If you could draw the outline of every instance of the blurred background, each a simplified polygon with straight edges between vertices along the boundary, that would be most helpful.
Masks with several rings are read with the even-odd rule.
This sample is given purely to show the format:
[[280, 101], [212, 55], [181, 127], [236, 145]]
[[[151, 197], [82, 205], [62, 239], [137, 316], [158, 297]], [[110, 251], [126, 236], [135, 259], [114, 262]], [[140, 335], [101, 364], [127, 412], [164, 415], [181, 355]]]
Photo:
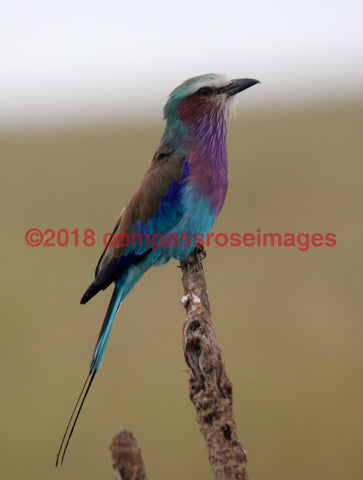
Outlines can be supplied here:
[[[250, 479], [271, 480], [360, 478], [362, 369], [361, 288], [362, 264], [361, 244], [363, 80], [363, 3], [355, 1], [255, 2], [139, 2], [92, 1], [54, 2], [13, 2], [1, 1], [0, 40], [0, 189], [2, 221], [1, 331], [1, 377], [0, 479], [113, 479], [108, 449], [112, 436], [122, 427], [132, 430], [141, 446], [149, 478], [194, 479], [212, 479], [204, 443], [197, 426], [189, 399], [181, 345], [181, 330], [184, 318], [180, 272], [174, 263], [148, 272], [123, 304], [111, 336], [105, 360], [86, 403], [62, 468], [53, 467], [58, 445], [84, 378], [111, 291], [100, 293], [91, 303], [81, 307], [78, 301], [91, 280], [102, 246], [102, 235], [113, 228], [117, 216], [148, 167], [162, 131], [162, 107], [170, 91], [188, 77], [212, 71], [224, 73], [231, 78], [256, 77], [263, 83], [242, 93], [228, 133], [230, 188], [224, 209], [213, 232], [275, 232], [336, 233], [336, 247], [311, 247], [304, 253], [293, 247], [209, 247], [205, 267], [213, 316], [227, 371], [234, 385], [235, 413], [242, 443], [247, 450]], [[69, 246], [31, 247], [25, 243], [24, 233], [30, 228], [95, 230], [96, 246]]]

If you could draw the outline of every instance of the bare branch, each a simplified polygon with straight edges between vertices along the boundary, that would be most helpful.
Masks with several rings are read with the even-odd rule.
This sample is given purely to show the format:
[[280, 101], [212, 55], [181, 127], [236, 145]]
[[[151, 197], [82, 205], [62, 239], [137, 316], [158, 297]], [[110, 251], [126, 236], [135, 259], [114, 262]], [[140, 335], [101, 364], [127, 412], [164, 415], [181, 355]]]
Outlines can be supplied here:
[[[183, 327], [183, 346], [185, 359], [189, 369], [189, 396], [196, 410], [196, 418], [207, 445], [211, 467], [216, 480], [249, 480], [246, 468], [246, 453], [238, 439], [236, 425], [232, 408], [232, 385], [226, 374], [215, 332], [212, 324], [210, 308], [202, 263], [205, 253], [202, 248], [198, 248], [181, 264], [184, 295], [182, 302], [186, 310], [187, 317]], [[133, 434], [127, 430], [122, 430], [113, 438], [110, 448], [116, 480], [147, 480], [140, 449]]]
[[112, 462], [116, 480], [147, 480], [141, 453], [141, 451], [134, 436], [130, 431], [123, 429], [115, 435], [111, 443], [110, 447]]
[[232, 479], [248, 480], [246, 465], [246, 453], [238, 439], [236, 425], [232, 408], [232, 385], [226, 374], [215, 332], [212, 324], [210, 308], [202, 263], [205, 253], [203, 249], [198, 248], [181, 264], [184, 295], [182, 302], [186, 310], [187, 316], [183, 329], [183, 344], [185, 359], [189, 369], [189, 396], [196, 410], [196, 418], [207, 445], [209, 459], [215, 479], [222, 480]]

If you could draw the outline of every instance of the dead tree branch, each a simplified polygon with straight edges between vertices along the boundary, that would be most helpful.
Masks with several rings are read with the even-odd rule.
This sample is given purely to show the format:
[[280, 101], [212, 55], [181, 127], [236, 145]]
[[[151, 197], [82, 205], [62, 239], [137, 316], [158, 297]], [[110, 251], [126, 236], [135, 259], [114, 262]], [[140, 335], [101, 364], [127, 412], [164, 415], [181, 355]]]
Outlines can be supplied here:
[[185, 360], [189, 368], [189, 396], [196, 410], [196, 418], [207, 445], [210, 462], [215, 480], [248, 480], [246, 465], [246, 453], [238, 439], [236, 425], [232, 408], [232, 385], [226, 374], [215, 332], [211, 320], [211, 314], [202, 262], [205, 255], [204, 250], [199, 248], [194, 251], [185, 262], [181, 263], [184, 296], [182, 302], [186, 310], [187, 317], [183, 329], [183, 344]]
[[147, 480], [140, 448], [139, 448], [136, 440], [134, 436], [130, 431], [124, 429], [115, 435], [111, 443], [110, 447], [112, 462], [116, 480]]
[[[232, 408], [232, 385], [226, 374], [215, 332], [211, 320], [211, 314], [202, 262], [206, 252], [201, 248], [197, 248], [181, 265], [184, 294], [182, 301], [186, 311], [187, 317], [183, 327], [183, 346], [185, 359], [189, 370], [189, 396], [196, 410], [196, 419], [207, 446], [210, 462], [215, 480], [248, 480], [246, 465], [246, 453], [238, 439], [236, 425]], [[140, 449], [132, 433], [126, 430], [121, 430], [113, 439], [110, 448], [116, 480], [147, 480]]]

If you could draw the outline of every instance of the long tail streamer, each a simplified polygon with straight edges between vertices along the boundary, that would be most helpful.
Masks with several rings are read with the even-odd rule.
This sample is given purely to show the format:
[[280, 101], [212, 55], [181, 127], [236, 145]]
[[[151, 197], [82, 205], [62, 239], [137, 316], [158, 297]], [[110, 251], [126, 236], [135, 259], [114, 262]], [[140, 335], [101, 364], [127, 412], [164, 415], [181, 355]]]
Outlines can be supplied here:
[[84, 403], [94, 378], [97, 371], [91, 372], [88, 374], [78, 398], [69, 420], [65, 431], [57, 454], [55, 466], [62, 465], [70, 440], [72, 435]]
[[101, 328], [92, 359], [89, 372], [84, 383], [73, 410], [64, 433], [57, 455], [55, 466], [62, 465], [71, 438], [81, 411], [95, 376], [102, 363], [103, 358], [112, 325], [122, 301], [123, 289], [124, 288], [116, 286], [114, 290]]

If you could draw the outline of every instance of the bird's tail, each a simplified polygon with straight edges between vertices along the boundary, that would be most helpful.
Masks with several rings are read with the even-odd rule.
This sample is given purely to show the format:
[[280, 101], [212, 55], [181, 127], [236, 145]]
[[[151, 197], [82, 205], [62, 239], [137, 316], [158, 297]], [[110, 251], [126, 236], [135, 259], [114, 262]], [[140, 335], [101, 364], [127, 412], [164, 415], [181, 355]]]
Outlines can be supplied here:
[[114, 320], [117, 314], [121, 304], [124, 297], [124, 290], [123, 286], [118, 286], [116, 285], [113, 292], [99, 335], [97, 341], [90, 366], [90, 373], [95, 372], [99, 369], [102, 363], [105, 351], [111, 330]]
[[71, 438], [81, 411], [90, 388], [96, 374], [102, 363], [107, 343], [113, 323], [123, 299], [128, 292], [126, 292], [122, 285], [116, 285], [111, 298], [99, 335], [92, 358], [89, 371], [69, 420], [59, 448], [56, 459], [56, 466], [63, 463], [64, 458]]

